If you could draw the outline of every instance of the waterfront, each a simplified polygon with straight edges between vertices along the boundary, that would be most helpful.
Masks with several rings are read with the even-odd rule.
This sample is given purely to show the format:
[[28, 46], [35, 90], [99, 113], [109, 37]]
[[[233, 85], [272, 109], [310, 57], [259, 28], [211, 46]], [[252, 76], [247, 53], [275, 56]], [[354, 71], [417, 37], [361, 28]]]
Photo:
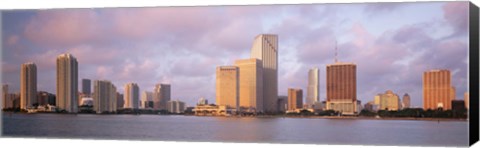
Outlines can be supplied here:
[[468, 142], [468, 122], [462, 121], [443, 121], [387, 120], [344, 119], [300, 118], [282, 118], [276, 117], [266, 118], [209, 117], [187, 116], [132, 115], [98, 115], [80, 114], [76, 115], [62, 114], [2, 114], [2, 136], [15, 137], [69, 138], [98, 139], [141, 140], [159, 140], [163, 141], [234, 142], [263, 143], [290, 143], [313, 144], [391, 145], [438, 146], [466, 146]]

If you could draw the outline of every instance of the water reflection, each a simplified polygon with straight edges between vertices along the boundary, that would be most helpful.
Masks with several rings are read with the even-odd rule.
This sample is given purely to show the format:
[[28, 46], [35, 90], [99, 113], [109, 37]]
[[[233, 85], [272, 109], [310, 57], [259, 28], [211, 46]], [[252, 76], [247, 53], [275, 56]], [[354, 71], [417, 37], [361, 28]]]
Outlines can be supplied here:
[[381, 120], [337, 119], [303, 118], [254, 118], [177, 116], [139, 115], [76, 115], [78, 116], [51, 114], [15, 114], [11, 116], [3, 116], [3, 131], [4, 136], [73, 138], [147, 140], [182, 141], [242, 142], [263, 143], [294, 143], [317, 144], [350, 144], [373, 145], [452, 146], [466, 146], [468, 142], [467, 122], [461, 121], [449, 121], [437, 123], [437, 121]]

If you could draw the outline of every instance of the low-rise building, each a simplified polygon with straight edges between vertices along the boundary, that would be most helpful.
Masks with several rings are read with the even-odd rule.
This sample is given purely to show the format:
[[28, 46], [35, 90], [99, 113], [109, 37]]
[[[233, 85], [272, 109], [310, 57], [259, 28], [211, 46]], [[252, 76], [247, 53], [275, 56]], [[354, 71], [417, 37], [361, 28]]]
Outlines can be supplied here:
[[37, 107], [37, 111], [40, 112], [54, 112], [56, 111], [56, 107], [52, 105], [46, 104], [48, 105], [41, 105]]
[[369, 111], [372, 112], [377, 112], [379, 107], [374, 101], [371, 101], [369, 102], [364, 105], [364, 109]]
[[320, 102], [316, 101], [318, 102], [314, 102], [313, 107], [314, 112], [320, 112], [326, 109], [326, 102], [324, 101]]
[[379, 105], [379, 110], [383, 110], [396, 111], [401, 109], [401, 104], [398, 95], [394, 93], [390, 90], [388, 90], [383, 94], [379, 94], [375, 96], [375, 103], [379, 103], [376, 105]]
[[452, 110], [459, 112], [466, 110], [465, 104], [464, 100], [452, 100], [451, 102], [452, 106]]
[[167, 104], [167, 108], [168, 112], [173, 113], [183, 113], [185, 110], [185, 103], [181, 101], [175, 100], [177, 101], [168, 101]]
[[226, 116], [237, 113], [235, 108], [230, 108], [225, 105], [216, 105], [210, 104], [208, 105], [198, 105], [191, 111], [195, 112], [195, 115], [202, 116]]

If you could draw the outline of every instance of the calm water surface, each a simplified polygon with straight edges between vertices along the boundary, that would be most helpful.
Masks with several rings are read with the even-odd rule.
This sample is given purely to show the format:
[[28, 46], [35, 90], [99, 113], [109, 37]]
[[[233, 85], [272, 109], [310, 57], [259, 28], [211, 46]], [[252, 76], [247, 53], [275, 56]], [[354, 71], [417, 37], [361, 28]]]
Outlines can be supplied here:
[[39, 137], [62, 138], [109, 139], [144, 140], [181, 141], [237, 142], [260, 143], [287, 143], [320, 144], [402, 145], [423, 146], [467, 146], [468, 140], [468, 122], [462, 121], [424, 121], [402, 120], [380, 120], [344, 119], [296, 118], [240, 118], [181, 116], [137, 115], [72, 115], [50, 114], [2, 114], [2, 128], [3, 136], [16, 137]]

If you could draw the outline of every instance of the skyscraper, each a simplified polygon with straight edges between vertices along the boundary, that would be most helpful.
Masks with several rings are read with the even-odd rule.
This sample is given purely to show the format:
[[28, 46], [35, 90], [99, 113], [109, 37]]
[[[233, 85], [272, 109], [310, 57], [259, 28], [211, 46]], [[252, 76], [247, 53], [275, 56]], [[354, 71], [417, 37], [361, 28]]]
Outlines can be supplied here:
[[466, 109], [469, 109], [469, 92], [465, 92], [464, 95], [464, 100]]
[[453, 100], [457, 99], [456, 98], [456, 91], [455, 87], [452, 86], [450, 89], [450, 98]]
[[102, 80], [95, 80], [94, 83], [94, 89], [93, 98], [94, 102], [93, 107], [95, 112], [97, 113], [112, 112], [116, 112], [117, 110], [117, 92], [116, 88], [110, 81]]
[[68, 112], [76, 113], [78, 110], [78, 63], [76, 58], [70, 54], [62, 54], [57, 57], [57, 88], [56, 99], [57, 109], [64, 110]]
[[167, 102], [170, 101], [171, 97], [171, 88], [170, 84], [156, 84], [153, 92], [154, 110], [166, 110]]
[[8, 86], [7, 84], [3, 84], [2, 87], [2, 95], [3, 109], [12, 108], [13, 108], [13, 99], [11, 99], [10, 95], [8, 93], [9, 89], [8, 91]]
[[410, 108], [410, 101], [411, 101], [410, 97], [408, 93], [405, 93], [402, 99], [402, 104], [403, 102], [402, 107], [402, 108], [406, 109], [404, 108]]
[[27, 63], [25, 63], [21, 65], [20, 84], [20, 107], [21, 109], [25, 109], [33, 107], [33, 104], [37, 103], [37, 98], [36, 100], [37, 92], [37, 69], [35, 64], [31, 62]]
[[116, 104], [117, 111], [119, 109], [123, 109], [125, 103], [124, 99], [124, 95], [118, 92], [116, 92], [116, 102], [117, 106]]
[[219, 105], [225, 105], [231, 108], [239, 109], [239, 71], [238, 67], [234, 66], [220, 66], [216, 68], [216, 104]]
[[137, 109], [139, 108], [139, 88], [137, 84], [135, 83], [129, 83], [125, 85], [125, 90], [124, 97], [125, 99], [124, 108], [128, 108]]
[[288, 107], [288, 96], [278, 96], [277, 105], [277, 111], [285, 113], [284, 112], [288, 109], [287, 105]]
[[253, 58], [247, 59], [238, 60], [234, 63], [238, 67], [239, 73], [239, 104], [241, 108], [246, 108], [251, 111], [258, 112], [263, 112], [263, 75], [262, 71], [263, 71], [261, 60]]
[[426, 111], [428, 109], [432, 109], [434, 110], [441, 107], [445, 110], [450, 110], [451, 108], [451, 103], [454, 98], [453, 98], [452, 94], [454, 91], [452, 90], [451, 81], [451, 75], [449, 70], [432, 70], [424, 72], [423, 77], [423, 107]]
[[347, 63], [335, 62], [337, 63], [327, 65], [326, 72], [327, 70], [326, 76], [327, 86], [327, 102], [326, 106], [327, 110], [333, 110], [341, 112], [344, 114], [353, 114], [357, 111], [356, 82], [356, 65], [352, 63]]
[[288, 90], [288, 106], [287, 104], [288, 110], [292, 110], [301, 109], [303, 106], [303, 93], [302, 89], [298, 89], [290, 88]]
[[307, 93], [306, 104], [310, 107], [312, 107], [313, 106], [315, 102], [319, 102], [319, 69], [315, 67], [315, 68], [310, 69], [308, 73], [308, 82]]
[[277, 112], [278, 87], [278, 36], [273, 34], [260, 34], [255, 37], [251, 51], [251, 58], [256, 58], [262, 60], [263, 74], [263, 102], [264, 108], [263, 108], [265, 112]]
[[82, 92], [86, 97], [90, 97], [91, 93], [91, 80], [89, 79], [82, 79]]
[[149, 91], [143, 91], [141, 97], [141, 105], [139, 105], [143, 108], [153, 108], [153, 93]]

